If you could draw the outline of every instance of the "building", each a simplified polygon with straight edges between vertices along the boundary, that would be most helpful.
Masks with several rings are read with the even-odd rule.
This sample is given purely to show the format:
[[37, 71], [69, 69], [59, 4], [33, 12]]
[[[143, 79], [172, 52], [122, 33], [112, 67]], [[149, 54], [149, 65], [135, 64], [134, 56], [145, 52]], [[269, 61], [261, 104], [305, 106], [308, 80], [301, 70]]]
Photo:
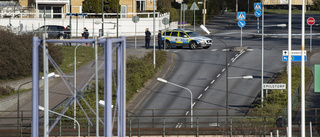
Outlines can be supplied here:
[[[287, 10], [288, 4], [288, 0], [264, 0], [264, 5], [268, 8], [286, 8]], [[301, 9], [302, 4], [302, 0], [291, 0], [292, 6], [297, 8]], [[309, 7], [313, 5], [313, 0], [305, 0], [305, 4], [308, 8]]]
[[[19, 0], [20, 5], [25, 8], [31, 9], [29, 13], [46, 13], [46, 18], [64, 18], [66, 14], [66, 13], [70, 13], [70, 8], [72, 13], [82, 13], [82, 4], [83, 0]], [[119, 0], [119, 4], [121, 7], [119, 12], [122, 13], [132, 13], [141, 12], [149, 10], [153, 10], [153, 4], [154, 0]], [[41, 14], [39, 14], [39, 18], [43, 18]], [[128, 16], [121, 16], [122, 18], [125, 17], [130, 17]], [[155, 0], [156, 3], [157, 0]], [[71, 4], [71, 9], [70, 7]]]

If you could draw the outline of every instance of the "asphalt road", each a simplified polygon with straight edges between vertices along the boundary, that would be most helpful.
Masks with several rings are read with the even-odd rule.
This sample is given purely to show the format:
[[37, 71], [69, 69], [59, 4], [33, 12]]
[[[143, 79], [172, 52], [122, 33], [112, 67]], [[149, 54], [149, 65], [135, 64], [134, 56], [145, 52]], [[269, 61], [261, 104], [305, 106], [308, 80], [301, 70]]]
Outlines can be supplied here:
[[[240, 46], [240, 29], [237, 25], [237, 21], [234, 14], [227, 13], [223, 16], [216, 17], [207, 22], [206, 26], [213, 33], [214, 45], [209, 49], [200, 49], [193, 51], [186, 49], [172, 49], [168, 51], [173, 52], [177, 57], [175, 67], [169, 76], [164, 78], [171, 82], [188, 88], [192, 91], [193, 113], [193, 117], [200, 116], [217, 115], [226, 116], [226, 77], [225, 64], [226, 53], [224, 44], [214, 39], [218, 38], [225, 42], [228, 47], [235, 47]], [[243, 46], [250, 48], [242, 53], [235, 51], [229, 51], [228, 56], [230, 65], [228, 73], [229, 77], [240, 77], [246, 75], [252, 75], [253, 79], [228, 79], [229, 103], [229, 115], [236, 116], [246, 114], [246, 110], [251, 104], [260, 92], [261, 86], [261, 47], [262, 41], [261, 37], [254, 36], [252, 33], [257, 33], [256, 18], [251, 16], [247, 21], [247, 25], [243, 29]], [[160, 84], [162, 85], [155, 89], [142, 105], [136, 107], [136, 114], [140, 116], [178, 116], [182, 117], [191, 115], [190, 106], [191, 99], [190, 94], [187, 90], [168, 84]], [[282, 62], [282, 50], [288, 50], [288, 39], [286, 35], [288, 31], [288, 27], [277, 27], [276, 24], [287, 24], [288, 20], [288, 15], [277, 15], [277, 16], [265, 14], [265, 34], [281, 34], [276, 36], [266, 35], [264, 41], [264, 84], [276, 73], [280, 71], [286, 66], [286, 62]], [[301, 40], [300, 36], [295, 34], [301, 33], [301, 15], [293, 15], [292, 32], [294, 35], [292, 41], [292, 49], [295, 50], [301, 49]], [[189, 125], [182, 125], [186, 122], [190, 122], [190, 119], [178, 118], [166, 118], [166, 122], [170, 123], [169, 127], [173, 127], [177, 128], [184, 127], [189, 127]], [[225, 120], [225, 118], [207, 118], [198, 120], [201, 122], [207, 122], [206, 127], [211, 123]], [[313, 48], [318, 48], [317, 43], [319, 43], [318, 36], [314, 36], [313, 43]], [[306, 49], [308, 49], [309, 41], [307, 35], [306, 40]], [[318, 33], [318, 27], [314, 27], [313, 33]], [[164, 121], [161, 119], [152, 120], [158, 122]], [[201, 33], [201, 31], [197, 26], [197, 31]], [[151, 122], [150, 119], [142, 122]], [[234, 62], [231, 58], [237, 58]], [[309, 26], [305, 25], [307, 31]], [[306, 15], [306, 17], [311, 16], [315, 15]]]

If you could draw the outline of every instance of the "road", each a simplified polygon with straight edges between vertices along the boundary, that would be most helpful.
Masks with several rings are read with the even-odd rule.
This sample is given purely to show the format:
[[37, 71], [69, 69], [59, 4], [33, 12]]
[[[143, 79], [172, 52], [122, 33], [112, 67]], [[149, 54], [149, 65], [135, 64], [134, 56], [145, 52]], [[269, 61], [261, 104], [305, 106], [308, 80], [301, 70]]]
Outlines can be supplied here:
[[[226, 116], [226, 81], [225, 60], [226, 56], [225, 45], [216, 39], [222, 39], [230, 49], [240, 46], [240, 29], [237, 25], [237, 21], [234, 14], [229, 13], [222, 16], [216, 17], [209, 21], [206, 26], [209, 30], [213, 32], [214, 45], [209, 49], [200, 49], [193, 51], [186, 49], [172, 49], [168, 51], [175, 54], [177, 58], [175, 67], [169, 76], [164, 78], [169, 81], [188, 88], [193, 92], [193, 116], [210, 116], [215, 115]], [[235, 51], [229, 51], [228, 56], [230, 65], [228, 73], [229, 77], [240, 77], [246, 75], [251, 75], [254, 79], [228, 79], [229, 103], [229, 115], [233, 116], [246, 115], [246, 110], [251, 104], [260, 92], [261, 86], [261, 37], [253, 37], [253, 33], [257, 33], [256, 18], [251, 16], [243, 29], [243, 46], [250, 48], [242, 53]], [[190, 94], [187, 90], [173, 86], [169, 84], [161, 84], [161, 86], [157, 87], [140, 106], [135, 106], [136, 114], [143, 117], [150, 116], [175, 116], [182, 117], [191, 115], [190, 106]], [[264, 84], [276, 73], [280, 71], [286, 66], [286, 62], [282, 62], [282, 50], [288, 50], [288, 37], [285, 35], [288, 31], [288, 27], [274, 27], [278, 24], [287, 24], [288, 15], [277, 15], [277, 16], [266, 14], [265, 19], [265, 34], [284, 34], [277, 36], [265, 36], [264, 43]], [[178, 118], [166, 118], [166, 122], [170, 123], [169, 127], [173, 127], [177, 128], [184, 127], [189, 127], [190, 119]], [[301, 33], [301, 15], [293, 15], [293, 34]], [[211, 123], [226, 120], [224, 118], [207, 118], [198, 120], [202, 122], [208, 123], [202, 127], [207, 127]], [[300, 36], [293, 36], [292, 45], [292, 49], [301, 49], [300, 45], [301, 41]], [[319, 39], [313, 39], [314, 48], [318, 48]], [[307, 35], [306, 44], [307, 49], [309, 43]], [[161, 119], [152, 120], [158, 122], [164, 121]], [[312, 33], [319, 33], [318, 28]], [[142, 121], [150, 123], [150, 119]], [[232, 58], [237, 58], [234, 62]], [[306, 17], [311, 16], [315, 15], [306, 15]], [[200, 32], [199, 27], [196, 31]], [[188, 125], [183, 124], [187, 121]], [[309, 26], [306, 26], [307, 31]], [[194, 117], [193, 121], [197, 120]]]

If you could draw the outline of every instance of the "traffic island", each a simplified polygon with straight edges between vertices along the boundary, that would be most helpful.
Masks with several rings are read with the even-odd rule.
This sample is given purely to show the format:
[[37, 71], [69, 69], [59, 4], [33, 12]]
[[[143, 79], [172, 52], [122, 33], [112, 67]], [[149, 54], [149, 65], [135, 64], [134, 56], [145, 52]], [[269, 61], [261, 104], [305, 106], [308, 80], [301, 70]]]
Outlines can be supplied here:
[[235, 47], [234, 46], [233, 51], [238, 51], [247, 50], [249, 48], [247, 47]]

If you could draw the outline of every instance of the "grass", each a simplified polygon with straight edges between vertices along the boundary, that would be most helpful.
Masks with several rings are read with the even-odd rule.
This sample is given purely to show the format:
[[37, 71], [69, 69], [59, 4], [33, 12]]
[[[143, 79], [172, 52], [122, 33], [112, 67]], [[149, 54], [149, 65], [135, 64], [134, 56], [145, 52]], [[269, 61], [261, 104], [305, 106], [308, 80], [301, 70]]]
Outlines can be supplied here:
[[[75, 46], [63, 46], [62, 49], [63, 55], [64, 53], [64, 58], [62, 64], [59, 66], [61, 70], [65, 73], [69, 73], [74, 71], [74, 54]], [[94, 59], [94, 48], [92, 47], [80, 46], [76, 49], [76, 53], [77, 67], [78, 68], [85, 64]], [[98, 55], [103, 49], [103, 47], [98, 47]]]

